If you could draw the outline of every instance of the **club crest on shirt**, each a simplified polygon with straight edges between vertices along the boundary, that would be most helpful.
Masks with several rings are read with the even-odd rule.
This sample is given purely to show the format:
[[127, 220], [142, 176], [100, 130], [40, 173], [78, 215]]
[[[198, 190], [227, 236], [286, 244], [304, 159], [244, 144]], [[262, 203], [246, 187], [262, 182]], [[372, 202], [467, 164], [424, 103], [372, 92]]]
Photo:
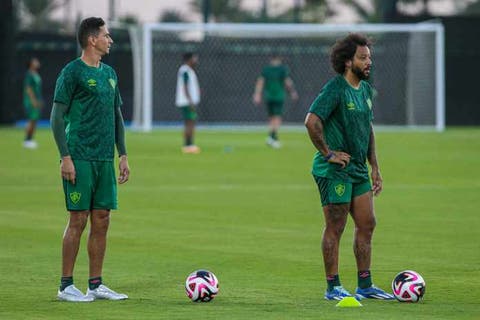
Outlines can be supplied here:
[[76, 204], [80, 201], [81, 195], [81, 193], [77, 192], [74, 192], [70, 193], [70, 199], [72, 202], [72, 203]]
[[367, 104], [370, 110], [371, 108], [372, 110], [372, 102], [370, 98], [367, 99]]
[[87, 81], [87, 85], [90, 87], [96, 86], [96, 84], [97, 84], [95, 79], [88, 79]]
[[342, 196], [344, 194], [345, 190], [345, 185], [343, 184], [339, 184], [335, 186], [335, 192], [336, 192], [338, 196]]
[[355, 104], [352, 102], [348, 102], [350, 103], [346, 103], [348, 104], [346, 105], [348, 110], [355, 110]]
[[113, 89], [115, 89], [116, 83], [116, 81], [114, 79], [110, 78], [109, 77], [109, 82]]

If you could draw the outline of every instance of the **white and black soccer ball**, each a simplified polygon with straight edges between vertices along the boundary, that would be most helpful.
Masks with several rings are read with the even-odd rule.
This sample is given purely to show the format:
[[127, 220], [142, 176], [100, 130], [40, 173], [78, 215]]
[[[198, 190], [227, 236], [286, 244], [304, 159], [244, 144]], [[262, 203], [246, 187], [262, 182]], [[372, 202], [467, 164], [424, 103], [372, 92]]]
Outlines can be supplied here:
[[197, 270], [192, 273], [187, 277], [185, 285], [186, 293], [189, 298], [194, 302], [209, 302], [218, 294], [219, 290], [219, 284], [217, 279], [215, 275], [211, 272], [207, 270]]
[[397, 274], [392, 282], [392, 290], [394, 295], [398, 301], [403, 302], [417, 302], [422, 299], [425, 293], [426, 284], [422, 276], [418, 273], [414, 271], [410, 270], [406, 270]]

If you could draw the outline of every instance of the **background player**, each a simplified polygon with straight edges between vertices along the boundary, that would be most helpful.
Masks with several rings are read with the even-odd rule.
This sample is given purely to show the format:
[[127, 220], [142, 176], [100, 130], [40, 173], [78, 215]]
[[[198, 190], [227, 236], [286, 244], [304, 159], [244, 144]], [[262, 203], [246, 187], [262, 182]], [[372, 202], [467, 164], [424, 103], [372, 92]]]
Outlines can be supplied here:
[[194, 133], [197, 116], [196, 109], [200, 101], [200, 89], [198, 79], [194, 69], [198, 63], [198, 55], [191, 52], [183, 54], [183, 63], [180, 67], [177, 74], [176, 99], [176, 106], [181, 110], [184, 121], [184, 145], [182, 149], [183, 153], [200, 153], [200, 148], [194, 144]]
[[263, 99], [266, 105], [269, 118], [269, 135], [267, 139], [267, 144], [275, 148], [281, 147], [278, 137], [278, 131], [282, 121], [282, 117], [284, 109], [285, 93], [286, 88], [289, 92], [292, 100], [298, 100], [298, 95], [294, 87], [293, 82], [289, 75], [288, 67], [284, 65], [280, 56], [276, 55], [271, 58], [271, 59], [269, 64], [263, 68], [261, 75], [256, 82], [253, 100], [256, 105], [261, 105], [263, 94]]
[[[373, 285], [370, 272], [371, 256], [371, 240], [376, 223], [372, 195], [378, 195], [382, 190], [382, 180], [376, 155], [375, 138], [372, 123], [372, 88], [365, 80], [369, 78], [371, 65], [370, 42], [365, 36], [358, 34], [351, 34], [333, 45], [331, 56], [331, 63], [338, 75], [327, 83], [311, 106], [305, 121], [311, 141], [318, 150], [314, 158], [312, 172], [320, 192], [326, 224], [322, 241], [322, 249], [328, 288], [325, 294], [326, 300], [339, 300], [351, 294], [341, 286], [338, 271], [338, 256], [339, 242], [347, 221], [349, 211], [355, 223], [354, 250], [358, 272], [358, 287], [356, 291], [356, 298], [393, 299], [393, 295], [387, 293]], [[367, 159], [370, 164], [373, 187], [369, 181]]]
[[42, 106], [43, 108], [42, 87], [42, 81], [39, 73], [40, 63], [37, 58], [31, 58], [27, 64], [27, 70], [24, 81], [23, 102], [28, 121], [26, 127], [26, 136], [23, 144], [25, 148], [29, 148], [32, 149], [37, 148], [38, 144], [33, 139], [36, 127], [37, 121], [40, 117]]
[[[120, 157], [119, 163], [120, 175], [117, 182], [124, 183], [129, 179], [129, 169], [125, 144], [123, 119], [120, 108], [122, 104], [115, 70], [100, 61], [103, 56], [109, 53], [113, 41], [103, 19], [93, 17], [82, 20], [78, 32], [78, 39], [82, 49], [81, 57], [67, 64], [61, 72], [57, 80], [51, 119], [52, 129], [61, 157], [61, 169], [67, 209], [70, 215], [63, 239], [62, 262], [62, 276], [58, 296], [60, 300], [79, 302], [88, 302], [97, 299], [120, 300], [129, 298], [124, 294], [119, 294], [102, 284], [102, 273], [110, 214], [110, 209], [117, 209], [117, 195], [115, 175], [113, 164], [115, 143]], [[73, 285], [73, 270], [82, 234], [89, 217], [91, 225], [88, 240], [89, 270], [90, 275], [87, 292], [85, 296]]]

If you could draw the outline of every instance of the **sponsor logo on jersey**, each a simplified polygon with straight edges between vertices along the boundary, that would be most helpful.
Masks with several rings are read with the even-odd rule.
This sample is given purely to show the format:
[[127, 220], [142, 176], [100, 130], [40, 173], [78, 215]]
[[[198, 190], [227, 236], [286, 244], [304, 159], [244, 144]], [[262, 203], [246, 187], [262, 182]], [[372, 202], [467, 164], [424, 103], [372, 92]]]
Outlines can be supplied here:
[[88, 79], [87, 81], [87, 85], [91, 87], [96, 86], [97, 84], [95, 79]]
[[114, 79], [110, 78], [109, 77], [109, 82], [113, 89], [115, 89], [116, 83], [116, 81]]
[[335, 186], [335, 192], [336, 192], [338, 196], [343, 196], [343, 195], [345, 191], [345, 184], [339, 184]]
[[70, 193], [70, 200], [71, 200], [73, 204], [77, 204], [80, 200], [81, 196], [81, 193], [77, 192], [74, 192]]
[[353, 102], [349, 102], [348, 104], [347, 102], [347, 109], [350, 110], [355, 110], [355, 104]]
[[372, 102], [370, 98], [367, 99], [367, 104], [370, 110], [371, 108], [372, 110]]

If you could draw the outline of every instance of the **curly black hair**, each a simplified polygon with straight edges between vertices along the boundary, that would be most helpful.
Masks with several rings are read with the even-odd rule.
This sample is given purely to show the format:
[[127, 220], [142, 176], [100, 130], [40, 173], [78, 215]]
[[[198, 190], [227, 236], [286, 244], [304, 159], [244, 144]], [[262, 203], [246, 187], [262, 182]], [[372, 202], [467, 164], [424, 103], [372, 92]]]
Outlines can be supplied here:
[[358, 33], [352, 33], [344, 38], [337, 41], [332, 48], [330, 58], [331, 63], [333, 68], [337, 73], [341, 74], [345, 74], [345, 61], [352, 60], [356, 52], [357, 46], [366, 46], [370, 48], [372, 44], [372, 40], [366, 36]]

